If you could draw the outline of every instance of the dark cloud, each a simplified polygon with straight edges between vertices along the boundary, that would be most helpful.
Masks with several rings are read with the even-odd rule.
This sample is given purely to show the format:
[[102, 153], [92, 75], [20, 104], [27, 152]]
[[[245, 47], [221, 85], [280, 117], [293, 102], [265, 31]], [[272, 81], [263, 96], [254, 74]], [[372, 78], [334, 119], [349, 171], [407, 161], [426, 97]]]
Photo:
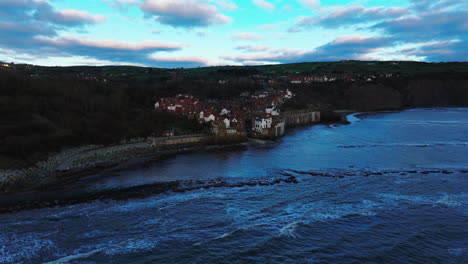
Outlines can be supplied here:
[[160, 23], [177, 27], [185, 27], [189, 28], [198, 27], [203, 27], [228, 23], [232, 21], [231, 18], [219, 12], [218, 8], [214, 5], [210, 4], [206, 1], [198, 0], [182, 0], [178, 1], [168, 0], [144, 0], [140, 7], [147, 17], [153, 18]]
[[436, 42], [423, 44], [418, 47], [403, 49], [398, 52], [410, 56], [420, 56], [425, 57], [427, 61], [437, 62], [448, 61], [466, 61], [468, 57], [468, 41], [444, 41], [440, 42]]
[[244, 63], [252, 61], [274, 62], [287, 63], [313, 61], [333, 61], [347, 59], [363, 59], [370, 53], [376, 51], [381, 48], [392, 46], [394, 42], [393, 37], [366, 37], [358, 35], [338, 37], [333, 41], [319, 47], [312, 51], [287, 50], [281, 49], [271, 50], [272, 52], [268, 53], [254, 54], [244, 54], [233, 56], [225, 56], [224, 59], [237, 62]]
[[[333, 11], [324, 16], [312, 16], [300, 18], [288, 32], [296, 32], [313, 27], [336, 28], [347, 26], [352, 26], [389, 36], [380, 38], [393, 45], [399, 44], [404, 45], [411, 44], [414, 48], [404, 50], [401, 54], [417, 56], [428, 61], [442, 61], [447, 60], [454, 61], [464, 61], [468, 60], [466, 49], [468, 40], [468, 1], [452, 0], [411, 0], [408, 8], [390, 7], [378, 7], [366, 8], [362, 6], [346, 6], [330, 8]], [[319, 48], [314, 52], [310, 54], [310, 58], [324, 59], [331, 58], [351, 58], [364, 55], [367, 48], [371, 48], [371, 46], [354, 45], [349, 43], [345, 45], [336, 45], [336, 43], [330, 43]], [[330, 50], [336, 54], [330, 57], [324, 55]], [[375, 43], [377, 48], [384, 43]], [[382, 46], [389, 46], [388, 43]]]
[[420, 12], [424, 12], [428, 10], [442, 10], [453, 9], [466, 9], [468, 6], [468, 2], [467, 2], [463, 0], [411, 0], [411, 8], [415, 10]]
[[348, 59], [360, 59], [368, 54], [376, 51], [379, 49], [391, 46], [394, 44], [395, 38], [386, 36], [380, 37], [366, 37], [358, 35], [354, 35], [352, 36], [346, 36], [337, 38], [333, 41], [317, 48], [316, 50], [302, 56], [302, 61], [330, 61]]
[[332, 12], [327, 15], [319, 17], [311, 16], [302, 17], [296, 22], [294, 27], [289, 30], [291, 32], [297, 32], [299, 28], [308, 28], [313, 26], [317, 26], [327, 28], [337, 28], [348, 25], [355, 25], [361, 23], [366, 23], [373, 22], [385, 19], [400, 17], [411, 12], [407, 9], [398, 7], [375, 7], [367, 8], [358, 4], [357, 6], [349, 6], [338, 7]]
[[35, 45], [42, 48], [42, 52], [47, 51], [52, 54], [71, 55], [75, 55], [93, 58], [101, 60], [135, 63], [148, 63], [153, 62], [149, 57], [153, 52], [168, 51], [174, 51], [182, 49], [182, 45], [164, 43], [153, 41], [135, 42], [137, 43], [111, 40], [94, 40], [78, 38], [70, 36], [65, 37], [55, 38], [36, 37], [34, 41]]
[[[182, 49], [184, 45], [158, 42], [154, 41], [132, 42], [109, 40], [93, 40], [70, 36], [58, 37], [57, 30], [66, 30], [72, 28], [78, 29], [88, 25], [103, 22], [107, 19], [103, 16], [90, 14], [84, 11], [72, 10], [55, 10], [46, 0], [0, 0], [0, 42], [0, 48], [19, 53], [26, 54], [30, 57], [40, 57], [44, 58], [51, 57], [78, 56], [105, 61], [123, 62], [158, 66], [158, 61], [151, 58], [152, 54], [163, 51], [167, 52], [176, 51]], [[168, 65], [170, 61], [161, 61], [160, 65]], [[191, 60], [186, 63], [196, 64]]]
[[389, 20], [379, 23], [370, 28], [376, 30], [381, 30], [388, 34], [392, 34], [399, 37], [404, 41], [411, 42], [425, 42], [433, 40], [448, 40], [456, 38], [468, 38], [468, 32], [468, 10], [462, 10], [458, 11], [431, 11], [418, 14], [397, 19]]

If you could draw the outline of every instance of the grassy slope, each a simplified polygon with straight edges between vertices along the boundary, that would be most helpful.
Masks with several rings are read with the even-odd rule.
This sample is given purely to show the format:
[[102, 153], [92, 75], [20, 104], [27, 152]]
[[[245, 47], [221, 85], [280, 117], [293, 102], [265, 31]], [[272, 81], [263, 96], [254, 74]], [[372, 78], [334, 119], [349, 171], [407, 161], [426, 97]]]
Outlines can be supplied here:
[[229, 76], [233, 72], [241, 76], [256, 75], [275, 77], [304, 73], [321, 75], [330, 74], [338, 74], [342, 73], [351, 74], [388, 73], [396, 73], [405, 76], [412, 76], [420, 74], [428, 74], [436, 72], [468, 72], [468, 62], [432, 63], [405, 61], [394, 62], [362, 61], [346, 61], [342, 62], [315, 62], [271, 65], [259, 66], [227, 66], [205, 67], [186, 69], [167, 69], [129, 66], [104, 66], [100, 67], [86, 66], [62, 67], [46, 67], [36, 66], [31, 70], [31, 74], [50, 76], [64, 74], [78, 74], [83, 72], [103, 76], [125, 76], [140, 79], [167, 77], [174, 76], [202, 78], [207, 77], [220, 76]]

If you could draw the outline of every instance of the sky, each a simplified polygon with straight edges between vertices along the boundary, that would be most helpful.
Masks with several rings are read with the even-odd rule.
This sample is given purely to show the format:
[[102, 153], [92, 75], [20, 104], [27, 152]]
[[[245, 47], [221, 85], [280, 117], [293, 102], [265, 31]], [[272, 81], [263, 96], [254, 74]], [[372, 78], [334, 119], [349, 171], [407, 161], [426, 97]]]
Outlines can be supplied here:
[[171, 68], [228, 65], [256, 65], [316, 61], [359, 60], [411, 60], [432, 62], [453, 61], [468, 61], [468, 0], [359, 0], [355, 1], [339, 0], [177, 0], [0, 0], [0, 61], [55, 66], [84, 65], [132, 65]]

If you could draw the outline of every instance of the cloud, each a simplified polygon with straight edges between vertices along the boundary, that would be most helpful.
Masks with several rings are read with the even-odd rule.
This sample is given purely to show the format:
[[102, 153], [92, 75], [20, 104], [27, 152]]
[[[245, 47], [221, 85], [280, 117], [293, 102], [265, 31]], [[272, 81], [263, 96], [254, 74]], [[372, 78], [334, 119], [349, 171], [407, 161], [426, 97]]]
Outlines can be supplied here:
[[253, 53], [227, 56], [221, 57], [224, 59], [245, 64], [247, 61], [260, 61], [270, 63], [287, 63], [311, 61], [333, 61], [347, 59], [362, 59], [370, 53], [375, 52], [382, 48], [388, 47], [393, 45], [394, 39], [388, 36], [378, 37], [369, 37], [358, 35], [351, 35], [339, 37], [334, 40], [311, 51], [284, 49], [275, 49], [265, 50], [269, 53]]
[[126, 10], [130, 6], [137, 4], [137, 1], [135, 0], [103, 0], [103, 2], [107, 3], [114, 8], [121, 10]]
[[357, 5], [348, 7], [347, 6], [335, 7], [331, 13], [320, 17], [314, 16], [301, 16], [295, 24], [294, 29], [301, 28], [308, 28], [314, 26], [318, 26], [326, 28], [337, 28], [348, 25], [355, 25], [361, 23], [367, 23], [386, 19], [397, 18], [410, 13], [408, 9], [397, 7], [375, 7], [367, 8], [361, 5]]
[[99, 23], [105, 21], [106, 17], [99, 15], [93, 15], [83, 11], [73, 10], [55, 10], [48, 1], [42, 0], [2, 0], [0, 3], [0, 47], [9, 49], [35, 52], [36, 47], [34, 39], [36, 36], [49, 37], [53, 37], [58, 35], [57, 31], [62, 30], [66, 30], [72, 28], [80, 28], [90, 24]]
[[222, 9], [228, 11], [234, 11], [238, 9], [238, 7], [233, 1], [225, 0], [215, 0], [214, 3], [215, 3]]
[[194, 56], [173, 56], [167, 57], [155, 56], [151, 56], [149, 59], [154, 63], [160, 67], [172, 68], [176, 68], [181, 67], [188, 68], [201, 67], [209, 65], [209, 60], [206, 59], [206, 58]]
[[402, 17], [402, 18], [387, 20], [372, 26], [371, 29], [376, 30], [381, 30], [388, 34], [398, 35], [402, 40], [410, 42], [419, 41], [426, 42], [432, 40], [451, 40], [457, 38], [468, 39], [468, 20], [465, 18], [468, 17], [468, 10], [461, 10], [459, 11], [431, 11], [425, 12], [415, 15]]
[[251, 52], [267, 51], [271, 50], [271, 47], [266, 46], [262, 46], [244, 45], [239, 45], [241, 46], [237, 46], [236, 49], [244, 51]]
[[[430, 61], [441, 61], [446, 60], [457, 61], [464, 61], [468, 60], [466, 49], [468, 41], [468, 2], [455, 0], [411, 0], [408, 8], [398, 7], [372, 7], [368, 8], [361, 5], [325, 7], [321, 9], [325, 13], [321, 16], [304, 16], [299, 18], [293, 27], [288, 28], [288, 32], [299, 32], [309, 28], [318, 27], [335, 29], [350, 26], [374, 32], [383, 35], [379, 39], [384, 40], [394, 45], [413, 45], [411, 49], [402, 50], [402, 53], [412, 58], [418, 57]], [[340, 45], [340, 37], [333, 42], [323, 46], [310, 55], [318, 56], [332, 50], [336, 52], [336, 58], [347, 57], [364, 58], [366, 49], [363, 45], [358, 46], [354, 43], [349, 42], [345, 45]], [[368, 50], [369, 54], [374, 50]]]
[[176, 51], [180, 50], [185, 46], [178, 44], [172, 44], [153, 41], [130, 42], [111, 40], [99, 40], [85, 39], [72, 36], [67, 36], [56, 38], [51, 38], [39, 36], [34, 38], [35, 45], [38, 48], [37, 53], [44, 53], [49, 56], [66, 56], [64, 55], [81, 56], [102, 60], [137, 63], [150, 63], [154, 62], [150, 58], [154, 52], [169, 51]]
[[237, 33], [233, 35], [232, 34], [232, 38], [236, 39], [245, 40], [262, 40], [265, 38], [261, 36], [256, 34], [244, 32], [241, 33]]
[[468, 8], [468, 2], [464, 1], [456, 0], [411, 0], [411, 8], [417, 11], [421, 11], [423, 12], [429, 10], [437, 10], [441, 11], [446, 10], [464, 9]]
[[184, 47], [181, 45], [164, 43], [155, 41], [129, 42], [120, 41], [114, 40], [94, 40], [79, 38], [71, 36], [63, 36], [65, 37], [55, 38], [55, 39], [43, 37], [38, 37], [35, 39], [42, 43], [49, 44], [53, 46], [59, 47], [73, 47], [94, 48], [110, 50], [121, 51], [129, 51], [136, 52], [148, 50], [151, 51], [169, 51], [178, 50]]
[[102, 15], [93, 15], [88, 13], [88, 12], [70, 9], [64, 10], [60, 10], [56, 11], [52, 9], [46, 9], [48, 10], [43, 10], [36, 12], [35, 18], [39, 20], [48, 21], [56, 24], [65, 25], [76, 25], [92, 24], [101, 23], [107, 21], [106, 17]]
[[264, 0], [253, 0], [252, 2], [258, 7], [264, 10], [272, 12], [275, 8], [275, 6], [269, 2], [268, 2]]
[[199, 27], [203, 27], [228, 23], [233, 19], [220, 13], [217, 7], [202, 0], [180, 0], [176, 1], [170, 0], [144, 0], [140, 6], [140, 8], [145, 14], [148, 17], [154, 18], [157, 22], [175, 27], [184, 27], [188, 28]]
[[454, 40], [456, 41], [441, 41], [425, 43], [416, 47], [404, 49], [397, 52], [404, 54], [408, 56], [412, 56], [423, 57], [425, 60], [430, 61], [438, 62], [445, 61], [465, 61], [468, 57], [468, 49], [466, 48], [468, 45], [468, 41]]
[[319, 7], [321, 3], [320, 4], [320, 0], [299, 0], [297, 1], [305, 7], [312, 9]]

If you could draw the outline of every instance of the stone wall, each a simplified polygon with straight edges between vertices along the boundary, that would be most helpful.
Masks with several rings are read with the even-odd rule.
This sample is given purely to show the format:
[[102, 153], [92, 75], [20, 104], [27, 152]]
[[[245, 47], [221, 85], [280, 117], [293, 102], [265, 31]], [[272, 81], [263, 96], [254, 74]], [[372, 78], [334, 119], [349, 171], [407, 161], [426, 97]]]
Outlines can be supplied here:
[[289, 113], [285, 114], [285, 120], [286, 126], [303, 125], [311, 124], [313, 123], [317, 123], [321, 121], [321, 114], [318, 110], [313, 112], [299, 113]]
[[200, 143], [208, 138], [209, 138], [209, 136], [203, 135], [196, 135], [192, 136], [177, 136], [173, 137], [155, 138], [150, 138], [151, 146], [154, 147], [161, 147], [165, 146], [178, 145], [191, 144]]

